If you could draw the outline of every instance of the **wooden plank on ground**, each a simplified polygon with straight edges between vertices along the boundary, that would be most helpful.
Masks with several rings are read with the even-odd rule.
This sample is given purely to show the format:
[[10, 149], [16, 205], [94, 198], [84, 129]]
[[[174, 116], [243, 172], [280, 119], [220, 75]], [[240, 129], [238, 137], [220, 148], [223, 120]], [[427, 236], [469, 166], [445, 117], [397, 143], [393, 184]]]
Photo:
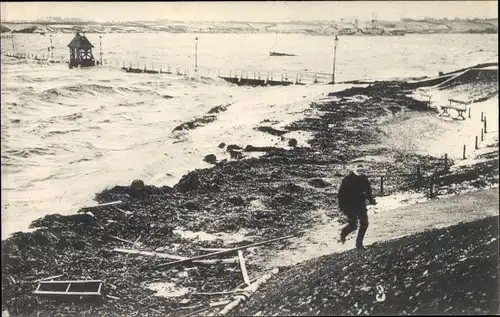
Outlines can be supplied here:
[[243, 252], [242, 250], [238, 250], [238, 256], [241, 270], [244, 282], [246, 283], [244, 284], [250, 285], [250, 282], [246, 268], [245, 261], [243, 256]]
[[112, 201], [114, 202], [110, 202], [101, 204], [99, 204], [91, 206], [85, 206], [81, 208], [84, 209], [94, 208], [108, 206], [120, 204], [123, 202], [121, 201]]
[[144, 251], [129, 249], [116, 248], [112, 250], [119, 253], [128, 254], [130, 254], [148, 256], [163, 258], [164, 258], [175, 260], [179, 260], [187, 258], [185, 257], [163, 253], [154, 252]]
[[65, 274], [59, 274], [61, 275], [57, 275], [44, 278], [34, 281], [34, 283], [39, 283], [39, 282], [51, 280], [57, 278], [61, 277]]
[[238, 291], [223, 291], [219, 292], [194, 292], [189, 295], [205, 295], [209, 296], [226, 295], [231, 295], [237, 292]]
[[223, 300], [225, 301], [213, 302], [209, 303], [209, 306], [212, 307], [217, 307], [229, 304], [232, 301], [230, 300]]
[[[154, 257], [165, 258], [173, 260], [184, 260], [189, 258], [180, 256], [163, 253], [136, 250], [116, 248], [112, 250], [119, 253], [130, 254], [149, 256]], [[236, 258], [221, 259], [207, 260], [203, 260], [193, 261], [193, 263], [204, 264], [230, 264], [237, 263], [238, 258], [234, 257]]]
[[182, 263], [194, 262], [192, 261], [198, 260], [205, 259], [212, 256], [220, 255], [230, 253], [236, 251], [258, 246], [282, 240], [289, 239], [295, 236], [296, 235], [290, 235], [288, 236], [282, 237], [269, 240], [248, 245], [233, 248], [225, 250], [198, 256], [176, 261], [157, 265], [157, 266], [154, 267], [157, 268], [166, 267]]
[[111, 235], [108, 236], [110, 237], [119, 241], [120, 241], [132, 244], [136, 244], [136, 242], [134, 242], [124, 239]]
[[69, 283], [101, 283], [104, 281], [100, 280], [59, 280], [51, 281], [53, 280], [49, 280], [45, 281], [41, 281], [38, 283], [43, 284], [56, 284], [60, 283], [64, 284]]
[[228, 248], [213, 248], [205, 247], [207, 248], [202, 247], [201, 246], [200, 251], [213, 252], [222, 251], [226, 251], [230, 249]]
[[245, 288], [246, 294], [244, 295], [238, 295], [235, 300], [231, 302], [220, 311], [217, 314], [217, 316], [223, 316], [227, 314], [241, 303], [245, 301], [255, 293], [261, 285], [268, 281], [268, 280], [279, 272], [278, 268], [276, 268], [271, 271], [267, 273], [253, 283], [249, 286]]
[[95, 292], [67, 292], [49, 291], [38, 291], [40, 290], [36, 291], [35, 290], [34, 294], [39, 295], [73, 295], [77, 296], [94, 295], [101, 295], [101, 293]]

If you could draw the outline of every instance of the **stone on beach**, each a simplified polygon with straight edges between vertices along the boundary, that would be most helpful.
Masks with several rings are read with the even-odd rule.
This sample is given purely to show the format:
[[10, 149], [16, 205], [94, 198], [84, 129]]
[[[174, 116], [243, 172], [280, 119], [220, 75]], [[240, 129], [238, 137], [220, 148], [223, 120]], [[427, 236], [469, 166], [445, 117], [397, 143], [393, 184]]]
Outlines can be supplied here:
[[217, 160], [217, 158], [215, 154], [209, 154], [204, 157], [204, 161], [208, 163], [215, 163]]

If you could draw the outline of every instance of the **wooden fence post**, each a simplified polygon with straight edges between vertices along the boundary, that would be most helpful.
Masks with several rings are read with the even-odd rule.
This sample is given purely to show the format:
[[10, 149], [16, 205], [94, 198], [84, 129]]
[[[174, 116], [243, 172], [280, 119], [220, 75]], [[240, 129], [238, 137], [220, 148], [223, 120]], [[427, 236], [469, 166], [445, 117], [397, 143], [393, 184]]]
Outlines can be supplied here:
[[382, 197], [384, 193], [384, 179], [382, 175], [380, 178], [380, 191]]
[[466, 157], [466, 146], [464, 143], [463, 150], [463, 159], [467, 158]]
[[482, 127], [481, 132], [481, 141], [484, 141], [484, 130]]
[[468, 117], [470, 120], [471, 116], [471, 109], [469, 106], [468, 111]]
[[421, 178], [421, 169], [420, 165], [417, 165], [416, 173], [417, 183], [417, 188], [420, 188]]
[[478, 136], [476, 136], [475, 139], [475, 149], [477, 150], [479, 148], [478, 145]]
[[481, 112], [481, 122], [485, 121], [484, 120], [484, 112]]
[[484, 133], [487, 133], [487, 118], [485, 115], [484, 120]]
[[433, 179], [434, 175], [432, 173], [429, 178], [429, 198], [432, 199], [433, 197]]

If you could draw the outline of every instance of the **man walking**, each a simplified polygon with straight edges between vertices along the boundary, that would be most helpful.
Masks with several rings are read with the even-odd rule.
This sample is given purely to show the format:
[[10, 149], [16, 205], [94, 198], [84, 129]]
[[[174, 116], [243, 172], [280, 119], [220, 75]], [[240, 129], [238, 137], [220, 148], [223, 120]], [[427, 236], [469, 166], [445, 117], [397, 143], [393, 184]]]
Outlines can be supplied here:
[[347, 235], [351, 233], [357, 229], [357, 222], [359, 218], [360, 226], [356, 241], [356, 248], [364, 250], [363, 241], [368, 225], [368, 221], [366, 200], [368, 200], [370, 204], [375, 205], [376, 203], [372, 195], [371, 185], [367, 177], [359, 172], [363, 166], [357, 165], [342, 181], [338, 193], [338, 201], [340, 210], [348, 217], [348, 224], [342, 229], [341, 233], [340, 242], [345, 243]]

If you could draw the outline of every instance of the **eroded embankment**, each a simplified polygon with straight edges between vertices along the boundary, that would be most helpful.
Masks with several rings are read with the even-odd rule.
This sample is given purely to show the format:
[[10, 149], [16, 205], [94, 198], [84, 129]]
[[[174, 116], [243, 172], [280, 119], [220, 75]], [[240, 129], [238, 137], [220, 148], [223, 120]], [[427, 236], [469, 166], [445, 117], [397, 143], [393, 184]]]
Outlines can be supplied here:
[[[366, 88], [355, 88], [332, 94], [332, 100], [311, 105], [318, 115], [294, 123], [286, 127], [286, 131], [307, 131], [313, 134], [310, 148], [296, 147], [285, 149], [243, 145], [230, 145], [225, 148], [234, 153], [234, 159], [220, 161], [211, 168], [196, 170], [184, 176], [173, 188], [148, 186], [143, 190], [134, 190], [128, 186], [118, 186], [97, 194], [96, 199], [99, 203], [122, 200], [121, 209], [132, 213], [128, 214], [109, 206], [91, 209], [93, 215], [81, 214], [70, 216], [50, 215], [34, 222], [33, 226], [42, 227], [31, 233], [17, 233], [2, 243], [2, 257], [5, 264], [2, 303], [12, 315], [36, 316], [99, 315], [117, 316], [144, 315], [182, 315], [196, 310], [208, 302], [206, 297], [187, 294], [176, 297], [158, 297], [146, 286], [154, 282], [170, 282], [190, 291], [209, 292], [230, 290], [241, 284], [241, 274], [236, 264], [203, 265], [194, 264], [162, 270], [152, 266], [169, 260], [140, 256], [128, 256], [114, 252], [113, 248], [122, 247], [140, 249], [151, 251], [161, 247], [165, 253], [186, 256], [201, 254], [200, 247], [228, 247], [290, 234], [299, 234], [301, 230], [312, 228], [316, 220], [314, 211], [319, 208], [327, 208], [333, 216], [338, 215], [335, 195], [325, 192], [324, 187], [335, 187], [345, 172], [345, 164], [355, 158], [363, 156], [390, 157], [394, 160], [373, 160], [365, 164], [373, 181], [390, 171], [391, 177], [385, 182], [384, 195], [403, 190], [425, 191], [426, 173], [443, 170], [442, 158], [415, 155], [385, 148], [362, 149], [362, 145], [377, 144], [380, 131], [378, 127], [400, 111], [427, 111], [425, 103], [406, 97], [407, 91], [400, 83], [377, 83]], [[32, 294], [37, 279], [60, 274], [66, 279], [104, 279], [105, 285], [104, 292], [116, 298], [103, 297], [97, 302], [77, 302], [72, 304], [46, 299], [37, 300]], [[220, 232], [239, 233], [244, 236], [238, 241], [187, 239], [173, 229], [216, 233]], [[458, 175], [464, 170], [471, 170], [464, 175], [485, 173], [485, 183], [498, 182], [498, 161], [484, 167], [466, 166], [454, 172]], [[262, 270], [254, 259], [265, 254], [258, 251], [287, 247], [285, 242], [278, 242], [248, 253], [248, 269], [253, 280]], [[447, 176], [451, 183], [467, 184], [468, 176]], [[243, 159], [248, 152], [263, 151], [268, 153], [260, 158]], [[415, 166], [418, 162], [421, 166], [422, 179], [415, 178]], [[117, 240], [112, 236], [132, 241], [138, 241], [135, 245]]]
[[498, 280], [499, 267], [498, 262], [498, 216], [496, 216], [437, 230], [432, 230], [395, 240], [374, 244], [368, 250], [361, 252], [354, 250], [328, 255], [288, 268], [268, 283], [243, 306], [232, 312], [233, 316], [243, 315], [248, 316], [256, 314], [265, 316], [286, 315], [316, 315], [325, 316], [348, 315], [374, 315], [481, 314], [499, 314]]

